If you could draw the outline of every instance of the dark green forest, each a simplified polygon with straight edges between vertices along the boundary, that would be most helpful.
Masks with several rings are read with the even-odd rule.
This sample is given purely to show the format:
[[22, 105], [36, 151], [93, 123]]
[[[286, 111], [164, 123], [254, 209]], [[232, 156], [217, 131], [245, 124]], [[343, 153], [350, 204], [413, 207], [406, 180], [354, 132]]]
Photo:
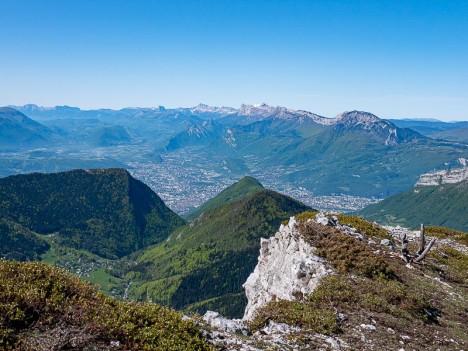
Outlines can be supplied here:
[[0, 218], [16, 223], [18, 227], [44, 235], [52, 233], [60, 244], [86, 250], [106, 258], [117, 258], [166, 239], [173, 229], [184, 224], [184, 220], [165, 206], [164, 202], [148, 186], [133, 178], [125, 169], [106, 169], [104, 170], [77, 170], [66, 172], [46, 174], [37, 173], [7, 177], [0, 180]]
[[211, 209], [219, 207], [219, 206], [234, 202], [259, 191], [264, 189], [263, 185], [259, 181], [252, 177], [246, 176], [239, 181], [225, 189], [213, 198], [209, 200], [184, 216], [189, 222], [195, 219], [203, 213]]
[[468, 218], [466, 214], [468, 213], [468, 181], [455, 184], [445, 184], [437, 186], [420, 186], [399, 194], [390, 197], [376, 204], [367, 207], [360, 212], [366, 218], [382, 224], [390, 224], [416, 228], [422, 223], [429, 225], [441, 226], [463, 231], [468, 233]]

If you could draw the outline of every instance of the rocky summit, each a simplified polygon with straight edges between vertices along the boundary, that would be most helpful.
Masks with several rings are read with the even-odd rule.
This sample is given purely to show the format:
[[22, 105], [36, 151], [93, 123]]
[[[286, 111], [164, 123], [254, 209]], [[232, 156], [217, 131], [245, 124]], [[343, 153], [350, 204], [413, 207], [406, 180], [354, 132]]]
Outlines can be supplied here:
[[[421, 241], [424, 232], [398, 227], [381, 227], [356, 217], [309, 212], [290, 218], [271, 239], [262, 239], [258, 264], [243, 286], [248, 300], [243, 320], [230, 320], [215, 312], [209, 310], [198, 324], [206, 338], [219, 349], [251, 351], [272, 350], [464, 350], [468, 342], [464, 331], [468, 317], [466, 310], [466, 272], [439, 265], [466, 265], [466, 237], [441, 238], [440, 233], [429, 228], [425, 239], [437, 242], [424, 264], [408, 263], [401, 256], [405, 240], [409, 240], [411, 248]], [[454, 255], [463, 260], [453, 259]]]

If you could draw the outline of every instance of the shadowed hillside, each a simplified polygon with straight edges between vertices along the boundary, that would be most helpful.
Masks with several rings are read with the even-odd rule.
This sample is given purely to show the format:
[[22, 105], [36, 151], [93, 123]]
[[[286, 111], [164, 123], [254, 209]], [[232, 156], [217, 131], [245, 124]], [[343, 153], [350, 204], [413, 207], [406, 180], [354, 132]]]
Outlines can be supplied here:
[[112, 258], [121, 257], [137, 250], [166, 239], [173, 229], [184, 224], [183, 220], [168, 208], [160, 198], [146, 185], [130, 176], [128, 172], [122, 169], [99, 169], [95, 170], [77, 170], [66, 172], [47, 174], [32, 174], [12, 176], [0, 180], [1, 218], [19, 224], [24, 229], [41, 234], [53, 234], [60, 244], [86, 250], [104, 257]]
[[376, 204], [367, 207], [361, 211], [362, 215], [369, 219], [380, 223], [416, 227], [423, 223], [429, 225], [442, 226], [468, 232], [468, 180], [457, 184], [445, 184], [437, 186], [419, 186], [405, 192], [390, 197]]

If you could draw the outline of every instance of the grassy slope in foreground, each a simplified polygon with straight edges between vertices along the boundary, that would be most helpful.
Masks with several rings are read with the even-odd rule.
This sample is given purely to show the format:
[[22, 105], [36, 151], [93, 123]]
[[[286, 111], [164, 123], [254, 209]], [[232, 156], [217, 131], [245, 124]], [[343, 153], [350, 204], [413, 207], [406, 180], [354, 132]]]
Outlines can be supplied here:
[[241, 317], [246, 303], [242, 285], [256, 266], [261, 237], [269, 237], [275, 233], [282, 221], [309, 208], [303, 204], [287, 196], [268, 190], [263, 190], [241, 200], [207, 211], [192, 223], [177, 230], [164, 242], [146, 250], [137, 259], [138, 263], [127, 276], [133, 283], [129, 292], [131, 297], [144, 300], [149, 298], [153, 301], [181, 309], [203, 313], [208, 309], [216, 310], [229, 317]]
[[96, 288], [61, 270], [46, 264], [34, 262], [17, 262], [0, 260], [0, 348], [6, 350], [20, 349], [27, 350], [97, 349], [102, 350], [211, 350], [193, 323], [181, 320], [182, 314], [155, 304], [117, 301], [98, 292]]
[[239, 181], [225, 189], [213, 198], [209, 200], [203, 204], [199, 207], [188, 213], [184, 216], [188, 221], [192, 221], [198, 217], [203, 213], [207, 211], [239, 200], [255, 193], [264, 189], [263, 185], [259, 181], [252, 177], [246, 176]]
[[410, 190], [390, 197], [376, 204], [367, 207], [361, 211], [361, 214], [368, 219], [384, 224], [402, 225], [408, 227], [417, 227], [422, 223], [429, 225], [442, 226], [463, 231], [468, 232], [468, 181], [455, 184], [445, 184], [437, 186], [424, 186], [416, 187]]

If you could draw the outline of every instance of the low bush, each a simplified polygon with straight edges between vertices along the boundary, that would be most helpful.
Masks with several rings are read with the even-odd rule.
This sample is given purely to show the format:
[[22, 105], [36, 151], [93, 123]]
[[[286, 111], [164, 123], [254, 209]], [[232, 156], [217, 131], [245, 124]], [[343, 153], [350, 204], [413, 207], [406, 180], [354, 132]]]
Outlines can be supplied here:
[[385, 261], [382, 256], [374, 252], [373, 248], [353, 237], [348, 236], [337, 229], [333, 227], [323, 226], [314, 222], [300, 224], [300, 230], [302, 234], [311, 244], [317, 248], [316, 253], [329, 261], [335, 269], [342, 273], [351, 273], [360, 274], [369, 277], [380, 277], [389, 279], [393, 279], [395, 275], [391, 268]]
[[23, 263], [0, 260], [0, 349], [45, 350], [84, 349], [117, 350], [211, 350], [210, 346], [206, 345], [201, 334], [192, 322], [181, 320], [181, 314], [175, 311], [155, 304], [118, 301], [101, 293], [93, 286], [55, 267], [36, 262]]
[[425, 226], [425, 231], [426, 235], [427, 235], [443, 239], [451, 239], [455, 241], [468, 246], [468, 233], [447, 228], [435, 226], [427, 226], [426, 228]]
[[391, 235], [387, 231], [377, 224], [367, 221], [363, 217], [359, 216], [352, 216], [340, 214], [337, 216], [340, 223], [346, 225], [351, 226], [359, 230], [361, 234], [365, 234], [370, 237], [377, 237], [392, 240]]

